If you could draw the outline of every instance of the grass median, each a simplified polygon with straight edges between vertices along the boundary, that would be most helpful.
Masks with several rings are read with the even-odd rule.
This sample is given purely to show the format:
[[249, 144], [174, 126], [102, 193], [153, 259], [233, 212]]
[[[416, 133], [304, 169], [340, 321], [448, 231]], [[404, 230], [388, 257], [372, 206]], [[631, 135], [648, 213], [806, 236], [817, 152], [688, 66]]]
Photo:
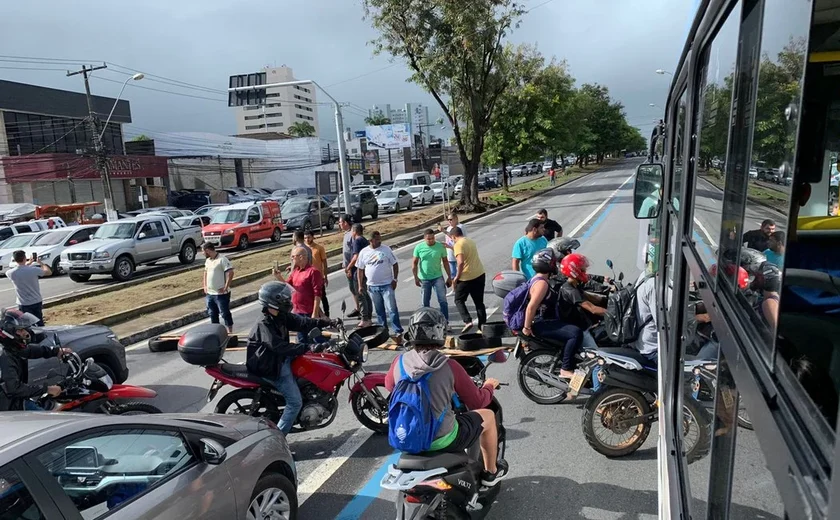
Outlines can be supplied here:
[[[748, 183], [747, 198], [750, 201], [755, 202], [761, 205], [768, 206], [784, 213], [789, 212], [789, 203], [790, 195], [785, 192], [768, 188], [750, 182]], [[722, 174], [713, 169], [702, 177], [720, 189], [724, 191], [725, 180]]]

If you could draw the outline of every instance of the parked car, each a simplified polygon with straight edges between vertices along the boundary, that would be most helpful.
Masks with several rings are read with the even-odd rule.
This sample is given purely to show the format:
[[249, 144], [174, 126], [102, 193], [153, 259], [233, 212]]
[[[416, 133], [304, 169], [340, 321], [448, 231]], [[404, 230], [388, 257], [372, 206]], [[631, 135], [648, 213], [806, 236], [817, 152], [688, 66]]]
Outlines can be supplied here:
[[446, 200], [451, 199], [453, 195], [454, 189], [453, 185], [447, 180], [441, 181], [432, 183], [431, 187], [434, 193], [435, 201], [447, 199]]
[[356, 185], [352, 185], [351, 188], [352, 191], [369, 190], [373, 190], [379, 187], [375, 184], [358, 184]]
[[[74, 226], [47, 231], [40, 234], [27, 247], [19, 248], [26, 252], [27, 258], [31, 258], [35, 253], [39, 260], [52, 268], [53, 276], [62, 274], [60, 263], [61, 253], [68, 247], [87, 242], [100, 226], [96, 225], [90, 225]], [[7, 270], [16, 264], [10, 255], [9, 261], [5, 264]]]
[[534, 162], [529, 162], [531, 163], [527, 163], [530, 173], [531, 174], [537, 174], [542, 172], [542, 163]]
[[[354, 222], [361, 222], [364, 217], [369, 215], [374, 219], [378, 218], [379, 208], [376, 197], [371, 190], [359, 190], [350, 192], [350, 215]], [[345, 206], [343, 192], [336, 199], [331, 206], [334, 215], [337, 221], [339, 215], [345, 212]]]
[[299, 194], [298, 190], [294, 189], [279, 189], [272, 192], [269, 198], [270, 199], [278, 201], [281, 205], [288, 199], [298, 196]]
[[177, 217], [173, 220], [181, 227], [187, 227], [194, 226], [203, 227], [209, 224], [212, 219], [211, 216], [205, 215], [194, 215], [188, 216]]
[[140, 216], [135, 218], [106, 223], [100, 226], [89, 241], [68, 247], [61, 255], [60, 268], [70, 274], [71, 281], [80, 282], [87, 282], [92, 275], [106, 274], [118, 281], [126, 281], [132, 277], [138, 265], [153, 264], [168, 257], [177, 256], [182, 264], [194, 263], [197, 246], [202, 242], [201, 227], [176, 228], [171, 217], [162, 215]]
[[182, 216], [186, 216], [193, 215], [193, 212], [189, 210], [180, 209], [170, 206], [163, 206], [161, 207], [153, 207], [130, 211], [126, 212], [125, 215], [129, 218], [152, 213], [157, 214], [165, 214], [174, 218]]
[[232, 204], [255, 201], [255, 197], [251, 194], [246, 191], [242, 188], [228, 188], [224, 190], [228, 196], [228, 202]]
[[194, 210], [210, 203], [210, 192], [201, 190], [179, 190], [170, 192], [168, 199], [169, 204], [180, 209]]
[[281, 209], [279, 203], [273, 200], [268, 201], [240, 203], [221, 208], [213, 215], [210, 223], [201, 230], [204, 240], [220, 247], [237, 247], [244, 250], [253, 242], [260, 240], [269, 239], [273, 242], [279, 242], [284, 228], [281, 216]]
[[415, 185], [429, 185], [433, 182], [430, 174], [426, 172], [411, 172], [396, 175], [392, 189], [406, 189], [410, 186]]
[[750, 179], [758, 179], [758, 170], [754, 167], [750, 167], [749, 170], [748, 174]]
[[0, 248], [0, 275], [5, 276], [6, 266], [9, 265], [13, 252], [17, 250], [22, 249], [30, 245], [33, 241], [47, 232], [48, 231], [39, 231], [35, 232], [30, 232], [19, 234], [5, 240]]
[[222, 207], [228, 206], [225, 204], [213, 203], [215, 204], [208, 204], [201, 207], [195, 210], [194, 213], [196, 215], [203, 215], [210, 216]]
[[434, 192], [430, 185], [416, 185], [414, 186], [410, 186], [406, 189], [412, 197], [413, 204], [422, 206], [428, 204], [433, 204], [435, 197]]
[[25, 519], [98, 518], [104, 516], [115, 519], [183, 518], [185, 514], [199, 518], [239, 519], [252, 518], [295, 518], [297, 514], [296, 466], [284, 435], [269, 421], [244, 415], [174, 414], [121, 415], [9, 412], [0, 416], [0, 477], [4, 518]]
[[553, 167], [553, 161], [551, 160], [547, 160], [542, 163], [542, 171], [547, 172]]
[[455, 186], [453, 194], [454, 198], [460, 196], [462, 191], [463, 191], [463, 179], [460, 179]]
[[391, 212], [397, 213], [403, 209], [413, 209], [413, 197], [406, 189], [394, 189], [384, 191], [376, 199], [379, 206], [379, 210], [386, 213]]
[[453, 187], [453, 190], [456, 184], [463, 179], [463, 175], [454, 175], [456, 176], [451, 176], [446, 179]]
[[520, 177], [524, 176], [528, 174], [528, 170], [526, 165], [519, 164], [521, 165], [515, 165], [511, 170], [511, 175], [516, 177]]
[[[36, 339], [49, 334], [57, 336], [58, 342], [63, 347], [69, 348], [83, 360], [92, 359], [106, 371], [114, 383], [121, 384], [127, 380], [129, 372], [126, 360], [125, 348], [110, 328], [99, 325], [61, 325], [34, 328]], [[28, 360], [30, 382], [41, 382], [46, 380], [51, 370], [63, 376], [67, 374], [67, 367], [58, 357], [53, 358]]]
[[381, 190], [387, 190], [392, 188], [394, 184], [394, 181], [384, 181], [379, 184], [378, 187]]
[[252, 199], [257, 201], [264, 200], [270, 195], [270, 193], [266, 193], [261, 190], [263, 189], [258, 188], [248, 187], [244, 187], [243, 190], [254, 198]]
[[500, 178], [502, 175], [501, 169], [492, 169], [485, 175], [486, 179], [486, 184], [488, 188], [494, 188], [498, 187], [501, 183], [500, 182]]
[[335, 219], [331, 207], [323, 200], [299, 198], [289, 199], [282, 207], [283, 222], [285, 230], [299, 229], [308, 230], [323, 227], [329, 230], [333, 230], [335, 223]]
[[[0, 226], [0, 241], [4, 241], [16, 235], [44, 231], [50, 229], [47, 225], [42, 225], [41, 221], [31, 221], [25, 222], [16, 223]], [[61, 221], [61, 225], [57, 227], [65, 227], [64, 221], [59, 218], [56, 220]]]

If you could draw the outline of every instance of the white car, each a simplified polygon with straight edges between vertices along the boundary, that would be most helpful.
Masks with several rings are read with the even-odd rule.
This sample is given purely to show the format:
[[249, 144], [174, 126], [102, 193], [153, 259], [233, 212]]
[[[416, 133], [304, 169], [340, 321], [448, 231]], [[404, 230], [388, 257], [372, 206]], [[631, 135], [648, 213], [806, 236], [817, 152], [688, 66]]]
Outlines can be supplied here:
[[194, 226], [203, 227], [211, 222], [212, 217], [207, 215], [194, 215], [188, 216], [177, 217], [173, 220], [182, 228]]
[[758, 177], [758, 173], [757, 168], [753, 167], [752, 166], [749, 170], [748, 174], [750, 179], [757, 179]]
[[378, 207], [380, 212], [392, 212], [396, 213], [404, 209], [413, 209], [413, 199], [411, 194], [407, 191], [403, 189], [394, 189], [381, 192], [377, 198]]
[[448, 200], [452, 198], [454, 190], [453, 184], [451, 184], [448, 180], [446, 181], [435, 182], [430, 185], [434, 194], [435, 200]]
[[459, 180], [454, 189], [453, 196], [456, 197], [460, 196], [460, 195], [463, 190], [463, 180]]
[[407, 188], [407, 190], [411, 195], [414, 204], [422, 206], [428, 204], [433, 204], [435, 199], [435, 194], [430, 185], [415, 185]]
[[[88, 241], [100, 226], [99, 224], [74, 226], [47, 231], [36, 237], [27, 247], [15, 248], [25, 250], [27, 258], [31, 258], [35, 253], [39, 260], [51, 267], [54, 275], [63, 274], [59, 264], [61, 253], [69, 247]], [[13, 259], [9, 257], [9, 261], [4, 263], [6, 270], [16, 264]]]
[[49, 231], [38, 231], [18, 234], [4, 241], [0, 250], [0, 275], [4, 276], [8, 265], [10, 265], [13, 252], [24, 248], [30, 245], [36, 239]]

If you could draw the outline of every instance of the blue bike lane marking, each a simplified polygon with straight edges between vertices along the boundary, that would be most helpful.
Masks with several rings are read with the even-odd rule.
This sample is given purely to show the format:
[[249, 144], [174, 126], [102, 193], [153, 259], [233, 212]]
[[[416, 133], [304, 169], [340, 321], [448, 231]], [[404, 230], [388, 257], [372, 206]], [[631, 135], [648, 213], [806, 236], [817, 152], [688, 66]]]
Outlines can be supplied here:
[[337, 516], [335, 520], [358, 520], [379, 495], [382, 490], [380, 483], [390, 465], [396, 464], [400, 456], [399, 451], [393, 453], [387, 458], [383, 464], [365, 484], [359, 491], [357, 495], [347, 504]]

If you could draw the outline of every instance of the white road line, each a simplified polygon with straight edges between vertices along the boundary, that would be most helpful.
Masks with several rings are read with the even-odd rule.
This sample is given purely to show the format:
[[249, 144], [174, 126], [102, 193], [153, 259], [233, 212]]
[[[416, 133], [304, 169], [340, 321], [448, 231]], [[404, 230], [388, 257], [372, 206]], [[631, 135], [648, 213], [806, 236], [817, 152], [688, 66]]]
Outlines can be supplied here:
[[351, 457], [371, 436], [373, 432], [367, 428], [359, 428], [338, 448], [323, 462], [310, 473], [299, 486], [297, 491], [299, 507], [309, 498]]
[[570, 199], [574, 197], [577, 193], [573, 193], [569, 195], [569, 197]]
[[412, 274], [412, 276], [405, 279], [404, 279], [402, 283], [407, 283], [412, 282], [414, 281], [414, 277]]
[[693, 218], [694, 222], [700, 229], [705, 236], [709, 243], [712, 248], [716, 248], [717, 244], [708, 231], [696, 217]]
[[603, 207], [615, 197], [620, 189], [629, 181], [634, 178], [635, 174], [630, 176], [615, 190], [598, 206], [577, 226], [567, 235], [570, 236], [576, 236], [579, 231], [603, 209]]

